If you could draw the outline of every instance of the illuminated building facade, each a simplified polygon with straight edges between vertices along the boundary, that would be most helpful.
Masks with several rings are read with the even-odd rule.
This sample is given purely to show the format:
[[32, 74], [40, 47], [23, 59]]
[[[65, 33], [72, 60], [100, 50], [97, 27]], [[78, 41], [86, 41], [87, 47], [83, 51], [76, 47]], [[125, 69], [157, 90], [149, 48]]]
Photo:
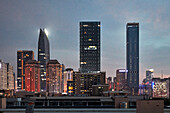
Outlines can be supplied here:
[[139, 85], [139, 94], [142, 95], [148, 95], [152, 97], [152, 90], [153, 92], [152, 87], [152, 81], [154, 69], [150, 69], [146, 71], [146, 77], [143, 81], [141, 85]]
[[6, 90], [10, 90], [14, 89], [14, 79], [13, 70], [13, 66], [9, 63], [4, 63], [1, 59], [0, 62], [0, 89], [3, 90], [1, 89]]
[[38, 44], [38, 60], [40, 64], [41, 70], [41, 91], [45, 91], [46, 89], [46, 65], [47, 63], [50, 59], [50, 47], [48, 37], [48, 33], [46, 29], [40, 29]]
[[64, 91], [69, 95], [73, 95], [73, 76], [74, 70], [71, 68], [67, 68], [65, 71], [65, 77], [64, 88], [65, 90]]
[[109, 85], [92, 85], [92, 95], [95, 96], [104, 96], [103, 92], [104, 92], [108, 91], [109, 87], [108, 89]]
[[64, 90], [66, 82], [65, 81], [65, 68], [64, 64], [60, 64], [62, 65], [62, 79], [61, 86], [62, 90], [61, 88], [62, 93], [66, 93], [65, 88]]
[[25, 86], [25, 91], [32, 92], [40, 92], [40, 65], [38, 61], [32, 60], [30, 60], [26, 62], [25, 69], [25, 82], [26, 88]]
[[47, 73], [46, 77], [47, 87], [46, 85], [47, 89], [46, 91], [47, 91], [49, 96], [53, 96], [57, 94], [62, 93], [62, 64], [61, 64], [56, 60], [49, 60], [49, 62], [47, 64]]
[[2, 90], [3, 89], [7, 89], [7, 64], [5, 63], [1, 60], [0, 61], [0, 89]]
[[96, 73], [100, 72], [100, 22], [80, 22], [80, 72], [83, 73]]
[[113, 79], [113, 88], [115, 92], [117, 90], [116, 86], [117, 84], [116, 80], [117, 82], [117, 78], [115, 76]]
[[129, 90], [131, 95], [138, 95], [139, 81], [139, 23], [127, 23], [126, 28], [126, 50], [127, 48], [126, 53], [127, 51], [126, 56], [126, 64], [128, 72], [127, 75], [128, 84]]
[[73, 93], [77, 95], [81, 94], [85, 94], [89, 96], [93, 95], [92, 94], [92, 85], [105, 85], [105, 79], [106, 73], [105, 72], [95, 73], [86, 73], [74, 72], [73, 77]]
[[15, 78], [13, 72], [13, 66], [9, 63], [5, 64], [7, 65], [7, 89], [14, 89], [14, 87], [15, 81], [14, 83]]
[[127, 90], [128, 89], [127, 84], [126, 73], [127, 75], [128, 70], [122, 69], [118, 69], [116, 72], [116, 90], [118, 91]]
[[153, 78], [152, 81], [152, 91], [153, 89], [152, 93], [152, 97], [155, 98], [169, 98], [169, 78], [162, 79], [158, 78]]
[[150, 69], [146, 71], [146, 83], [145, 84], [151, 85], [152, 84], [152, 80], [154, 72], [154, 69]]
[[109, 91], [112, 91], [112, 77], [108, 77], [107, 79], [107, 83], [109, 87], [108, 88]]
[[30, 50], [19, 50], [21, 51], [17, 51], [17, 89], [21, 90], [25, 90], [25, 65], [28, 60], [34, 60], [34, 52]]

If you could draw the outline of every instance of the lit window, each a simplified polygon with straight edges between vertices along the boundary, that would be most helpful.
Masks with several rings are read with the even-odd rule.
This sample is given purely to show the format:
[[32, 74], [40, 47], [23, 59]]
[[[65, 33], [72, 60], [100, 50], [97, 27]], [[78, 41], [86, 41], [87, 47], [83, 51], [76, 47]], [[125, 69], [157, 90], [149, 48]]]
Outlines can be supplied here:
[[83, 27], [88, 27], [88, 25], [83, 25]]
[[82, 62], [79, 64], [86, 64], [86, 62]]
[[29, 54], [26, 54], [26, 57], [29, 57]]
[[97, 50], [97, 47], [95, 46], [90, 46], [89, 45], [88, 50]]
[[92, 41], [92, 39], [88, 39], [88, 41]]

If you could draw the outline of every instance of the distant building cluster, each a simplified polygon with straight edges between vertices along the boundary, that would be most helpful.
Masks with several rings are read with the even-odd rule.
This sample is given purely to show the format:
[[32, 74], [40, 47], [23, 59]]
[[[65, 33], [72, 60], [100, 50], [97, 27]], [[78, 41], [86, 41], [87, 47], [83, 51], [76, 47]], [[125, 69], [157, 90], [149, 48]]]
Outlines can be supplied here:
[[50, 44], [48, 38], [48, 33], [46, 29], [40, 29], [38, 44], [38, 49], [37, 60], [34, 59], [34, 52], [31, 50], [17, 50], [17, 74], [15, 78], [13, 67], [10, 63], [5, 63], [0, 59], [0, 90], [13, 90], [18, 93], [21, 92], [32, 92], [43, 95], [48, 96], [61, 96], [65, 95], [70, 96], [86, 96], [123, 95], [129, 95], [133, 96], [146, 95], [153, 98], [169, 98], [170, 78], [153, 78], [154, 69], [150, 69], [146, 71], [146, 77], [139, 86], [139, 23], [127, 23], [126, 28], [126, 68], [118, 69], [116, 71], [116, 75], [114, 78], [110, 77], [106, 77], [106, 72], [101, 72], [101, 23], [97, 21], [97, 22], [82, 21], [79, 25], [80, 42], [80, 46], [79, 58], [80, 56], [79, 65], [80, 65], [78, 71], [74, 71], [72, 68], [68, 67], [67, 68], [56, 59], [50, 59]]

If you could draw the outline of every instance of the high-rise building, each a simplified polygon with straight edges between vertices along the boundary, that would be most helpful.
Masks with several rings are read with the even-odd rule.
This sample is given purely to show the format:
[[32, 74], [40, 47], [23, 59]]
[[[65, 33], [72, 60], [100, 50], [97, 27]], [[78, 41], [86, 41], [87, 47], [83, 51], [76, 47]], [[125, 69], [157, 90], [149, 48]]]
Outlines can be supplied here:
[[113, 79], [113, 88], [115, 92], [117, 90], [116, 85], [117, 87], [117, 78], [115, 76]]
[[60, 64], [57, 60], [49, 60], [49, 62], [47, 64], [47, 72], [46, 79], [47, 85], [46, 83], [47, 90], [45, 91], [47, 91], [49, 96], [55, 95], [61, 93], [62, 93], [62, 83], [61, 85], [62, 81], [62, 66], [64, 65]]
[[62, 76], [61, 89], [62, 93], [66, 93], [65, 86], [64, 86], [66, 83], [65, 79], [66, 81], [65, 76], [65, 65], [64, 64], [60, 64], [62, 65]]
[[71, 68], [67, 68], [64, 73], [65, 77], [64, 78], [64, 92], [68, 94], [69, 95], [73, 95], [73, 76], [74, 70]]
[[108, 88], [109, 91], [112, 91], [113, 86], [112, 88], [113, 81], [112, 83], [112, 77], [108, 77], [107, 79], [107, 83], [109, 87]]
[[14, 89], [14, 83], [15, 85], [14, 78], [15, 80], [13, 73], [13, 66], [9, 63], [7, 63], [7, 89]]
[[17, 51], [17, 89], [21, 90], [25, 90], [25, 65], [28, 60], [34, 60], [34, 52], [30, 50], [21, 50]]
[[146, 84], [151, 85], [153, 76], [154, 69], [150, 69], [146, 71]]
[[25, 86], [26, 84], [25, 90], [31, 92], [40, 92], [40, 65], [38, 61], [32, 60], [30, 60], [26, 62], [25, 69]]
[[170, 78], [163, 78], [165, 79], [157, 78], [153, 78], [152, 81], [152, 91], [153, 89], [152, 93], [152, 97], [155, 98], [169, 98], [170, 94], [169, 96], [170, 81], [169, 83], [170, 79]]
[[46, 65], [47, 63], [50, 59], [50, 47], [48, 37], [48, 33], [46, 29], [40, 29], [38, 44], [38, 60], [40, 64], [41, 68], [41, 91], [45, 91], [46, 89]]
[[127, 82], [126, 75], [128, 71], [124, 69], [118, 69], [116, 72], [116, 90], [119, 91], [123, 90], [127, 90], [128, 86], [127, 88]]
[[138, 94], [139, 82], [139, 23], [127, 23], [126, 28], [126, 64], [128, 72], [127, 74], [128, 84], [129, 90], [131, 95], [136, 95]]
[[7, 64], [5, 63], [1, 60], [0, 61], [0, 89], [2, 90], [3, 89], [7, 89]]
[[6, 90], [13, 90], [14, 88], [14, 81], [13, 70], [13, 66], [9, 63], [4, 63], [1, 59], [0, 62], [0, 89], [3, 90], [1, 89]]
[[105, 72], [95, 73], [86, 73], [74, 72], [73, 75], [73, 93], [77, 95], [81, 94], [85, 94], [89, 96], [93, 95], [92, 94], [92, 85], [105, 85], [105, 79], [106, 73]]
[[83, 73], [96, 73], [100, 72], [100, 22], [80, 22], [80, 72]]

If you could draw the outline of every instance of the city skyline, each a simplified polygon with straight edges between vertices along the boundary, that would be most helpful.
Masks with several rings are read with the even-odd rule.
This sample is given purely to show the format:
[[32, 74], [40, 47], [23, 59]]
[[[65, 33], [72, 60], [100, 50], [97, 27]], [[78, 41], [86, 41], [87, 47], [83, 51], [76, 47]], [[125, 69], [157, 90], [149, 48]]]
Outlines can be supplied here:
[[[98, 1], [88, 1], [92, 4], [87, 7], [88, 3], [84, 1], [79, 2], [75, 0], [74, 3], [68, 1], [66, 2], [52, 1], [48, 3], [39, 1], [33, 2], [23, 1], [25, 2], [13, 1], [1, 1], [0, 8], [1, 12], [1, 17], [0, 21], [2, 24], [0, 28], [1, 40], [0, 45], [1, 59], [6, 62], [10, 62], [14, 66], [15, 74], [17, 74], [16, 69], [17, 64], [16, 61], [16, 54], [17, 50], [33, 50], [35, 54], [34, 58], [37, 58], [38, 38], [38, 32], [39, 28], [47, 28], [49, 32], [49, 37], [51, 52], [51, 58], [59, 60], [63, 64], [67, 67], [73, 68], [74, 70], [78, 70], [79, 66], [79, 35], [78, 26], [80, 21], [84, 20], [89, 21], [94, 20], [101, 21], [101, 40], [102, 44], [101, 49], [101, 71], [106, 71], [107, 77], [115, 77], [117, 69], [126, 67], [126, 53], [126, 45], [125, 47], [126, 39], [126, 23], [131, 22], [140, 22], [140, 76], [140, 84], [145, 76], [145, 71], [150, 68], [152, 68], [156, 71], [153, 73], [157, 76], [161, 76], [161, 70], [166, 75], [170, 75], [170, 71], [168, 70], [170, 66], [168, 62], [170, 59], [168, 52], [170, 48], [169, 44], [170, 40], [168, 38], [170, 34], [168, 31], [170, 28], [169, 22], [170, 18], [168, 5], [169, 1], [160, 1], [156, 2], [152, 1], [149, 2], [145, 1], [134, 1], [133, 3], [125, 4], [129, 1], [110, 1], [106, 3], [102, 0]], [[48, 6], [49, 9], [45, 8], [41, 10], [41, 5]], [[134, 9], [138, 7], [134, 4], [140, 4], [139, 8], [135, 11]], [[120, 6], [125, 7], [119, 11]], [[83, 7], [85, 10], [77, 11]], [[61, 7], [65, 5], [67, 6], [64, 9]], [[28, 7], [33, 7], [27, 10]], [[132, 5], [135, 6], [133, 10]], [[40, 3], [37, 7], [36, 5]], [[13, 12], [15, 8], [15, 13]], [[112, 8], [111, 6], [115, 6]]]

